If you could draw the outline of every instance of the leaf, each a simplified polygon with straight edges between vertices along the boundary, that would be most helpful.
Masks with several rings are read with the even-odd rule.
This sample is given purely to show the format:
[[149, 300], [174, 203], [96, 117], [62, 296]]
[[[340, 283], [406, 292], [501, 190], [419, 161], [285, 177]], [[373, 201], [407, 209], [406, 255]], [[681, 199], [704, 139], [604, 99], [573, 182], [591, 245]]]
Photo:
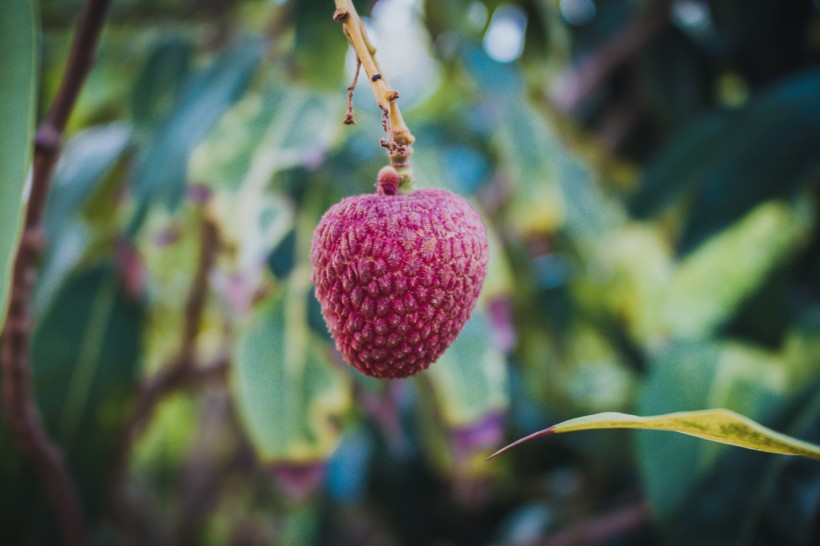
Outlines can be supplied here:
[[293, 23], [295, 31], [295, 64], [299, 75], [313, 86], [323, 87], [330, 90], [339, 90], [344, 76], [345, 57], [348, 47], [341, 25], [332, 20], [333, 6], [324, 0], [302, 0], [294, 5]]
[[350, 401], [350, 385], [341, 370], [334, 369], [328, 357], [329, 346], [310, 332], [307, 322], [306, 290], [309, 286], [309, 272], [303, 268], [296, 271], [285, 296], [274, 296], [259, 306], [250, 321], [240, 333], [234, 354], [234, 369], [231, 385], [235, 404], [243, 427], [261, 459], [267, 463], [289, 462], [303, 463], [327, 460], [338, 444], [341, 432], [338, 420]]
[[592, 170], [561, 142], [540, 111], [529, 105], [524, 88], [522, 75], [511, 67], [491, 60], [481, 50], [469, 49], [464, 53], [470, 73], [488, 95], [489, 104], [485, 106], [490, 118], [485, 127], [501, 155], [504, 169], [514, 184], [508, 215], [522, 232], [552, 232], [562, 227], [574, 236], [583, 239], [595, 239], [613, 229], [621, 219], [622, 214], [613, 201], [606, 197], [597, 185]]
[[730, 410], [722, 409], [711, 409], [644, 417], [614, 412], [606, 412], [568, 420], [528, 436], [513, 443], [492, 455], [494, 457], [510, 448], [535, 438], [551, 434], [588, 430], [609, 429], [615, 428], [672, 431], [726, 444], [753, 450], [790, 455], [797, 455], [813, 459], [820, 460], [820, 446], [796, 439], [772, 430]]
[[34, 135], [34, 119], [37, 90], [38, 51], [37, 44], [36, 8], [34, 0], [7, 0], [0, 6], [0, 72], [3, 76], [2, 97], [0, 101], [0, 330], [4, 323], [12, 274], [12, 268], [25, 210], [25, 200], [24, 191]]
[[509, 403], [507, 388], [507, 373], [505, 360], [499, 349], [493, 346], [491, 327], [485, 314], [478, 308], [473, 311], [472, 316], [454, 342], [428, 371], [426, 375], [430, 380], [442, 420], [448, 428], [458, 428], [470, 426], [490, 414], [504, 411]]
[[[785, 400], [790, 392], [797, 371], [778, 355], [740, 344], [701, 341], [674, 343], [654, 358], [638, 399], [637, 412], [646, 415], [705, 409], [712, 407], [724, 407], [756, 420], [768, 419], [772, 410]], [[690, 490], [696, 477], [709, 469], [724, 448], [718, 444], [705, 443], [684, 435], [662, 435], [641, 431], [635, 435], [639, 466], [644, 486], [656, 512], [662, 518], [670, 518]], [[675, 468], [677, 472], [668, 472], [670, 466]]]
[[53, 185], [46, 208], [45, 219], [46, 232], [53, 237], [58, 237], [94, 190], [101, 179], [127, 149], [131, 136], [131, 128], [127, 124], [117, 123], [88, 129], [76, 135], [66, 146], [55, 169]]
[[[817, 524], [820, 511], [820, 467], [815, 461], [799, 457], [771, 457], [761, 453], [743, 450], [730, 450], [725, 453], [711, 470], [704, 474], [667, 523], [664, 544], [668, 546], [699, 544], [726, 544], [796, 546], [816, 544], [820, 541], [820, 529]], [[777, 417], [777, 427], [815, 442], [820, 441], [820, 384], [813, 382], [801, 395], [790, 401], [785, 411]]]
[[776, 201], [759, 206], [731, 227], [702, 245], [682, 261], [661, 303], [660, 324], [668, 334], [681, 338], [694, 338], [708, 336], [730, 318], [739, 304], [765, 281], [770, 272], [788, 257], [795, 254], [808, 240], [816, 217], [813, 209], [807, 201], [798, 201], [792, 204]]
[[[113, 266], [105, 264], [88, 269], [69, 278], [57, 295], [54, 303], [39, 321], [32, 340], [33, 385], [37, 404], [50, 435], [62, 448], [84, 504], [92, 518], [97, 519], [102, 514], [108, 481], [106, 462], [113, 454], [114, 446], [136, 387], [138, 363], [141, 355], [142, 311], [140, 305], [125, 296], [120, 287], [118, 274]], [[3, 484], [3, 499], [16, 499], [13, 506], [4, 506], [2, 524], [6, 539], [15, 544], [29, 543], [21, 537], [40, 537], [39, 543], [56, 543], [48, 534], [52, 531], [41, 529], [53, 516], [28, 462], [16, 454], [5, 452], [3, 438], [0, 442], [0, 480]]]
[[192, 157], [191, 174], [195, 180], [217, 187], [238, 190], [250, 186], [252, 191], [261, 191], [269, 182], [275, 173], [295, 166], [318, 162], [342, 126], [339, 122], [344, 106], [342, 96], [325, 94], [305, 88], [276, 86], [269, 89], [263, 94], [248, 96], [227, 113], [212, 133], [197, 149]]
[[256, 41], [248, 41], [233, 46], [223, 51], [209, 66], [191, 75], [185, 85], [172, 115], [157, 131], [146, 148], [141, 154], [136, 166], [133, 183], [134, 194], [143, 210], [153, 201], [164, 203], [170, 211], [177, 207], [183, 198], [186, 184], [189, 155], [197, 144], [205, 137], [221, 116], [241, 95], [249, 83], [261, 55], [261, 44]]
[[665, 149], [647, 170], [640, 188], [632, 200], [631, 209], [638, 217], [646, 217], [677, 198], [686, 190], [692, 189], [695, 197], [680, 243], [681, 251], [689, 251], [745, 214], [748, 210], [766, 200], [782, 196], [788, 196], [818, 173], [820, 159], [816, 152], [816, 143], [820, 136], [820, 71], [814, 69], [784, 80], [736, 111], [717, 113], [696, 122]]
[[48, 244], [32, 299], [35, 312], [41, 314], [65, 281], [72, 269], [82, 260], [84, 251], [88, 246], [90, 229], [78, 219], [78, 215], [105, 178], [128, 148], [132, 133], [130, 125], [117, 123], [88, 129], [76, 135], [66, 146], [55, 169], [53, 184], [47, 204], [44, 221]]
[[153, 50], [134, 85], [131, 97], [131, 112], [136, 123], [147, 129], [165, 120], [172, 114], [173, 106], [177, 103], [182, 84], [190, 73], [194, 50], [193, 45], [188, 39], [178, 36], [164, 38]]
[[112, 265], [101, 265], [78, 274], [69, 279], [37, 327], [32, 340], [32, 361], [35, 391], [39, 408], [53, 436], [67, 452], [71, 464], [80, 477], [80, 488], [84, 496], [96, 507], [104, 492], [105, 472], [100, 472], [99, 461], [112, 453], [114, 441], [128, 406], [125, 402], [130, 399], [136, 386], [137, 366], [141, 350], [142, 311], [138, 304], [130, 300], [123, 294], [117, 272]]

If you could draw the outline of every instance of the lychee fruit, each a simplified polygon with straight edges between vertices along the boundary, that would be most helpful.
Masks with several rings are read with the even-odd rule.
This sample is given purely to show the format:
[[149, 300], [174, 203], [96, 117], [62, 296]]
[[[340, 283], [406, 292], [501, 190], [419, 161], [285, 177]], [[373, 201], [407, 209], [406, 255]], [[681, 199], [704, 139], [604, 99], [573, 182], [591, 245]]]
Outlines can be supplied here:
[[364, 374], [380, 378], [401, 378], [416, 374], [437, 360], [458, 335], [474, 308], [486, 274], [488, 251], [486, 228], [476, 211], [461, 197], [442, 189], [421, 189], [403, 195], [399, 190], [401, 178], [395, 169], [386, 166], [379, 174], [376, 193], [348, 197], [331, 207], [323, 216], [313, 235], [311, 252], [312, 278], [327, 326], [345, 360]]

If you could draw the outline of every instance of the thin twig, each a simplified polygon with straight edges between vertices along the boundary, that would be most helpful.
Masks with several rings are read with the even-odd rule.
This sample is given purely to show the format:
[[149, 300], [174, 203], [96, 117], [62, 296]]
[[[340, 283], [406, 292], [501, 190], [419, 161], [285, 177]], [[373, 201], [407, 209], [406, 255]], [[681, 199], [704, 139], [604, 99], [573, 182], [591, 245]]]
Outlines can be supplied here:
[[622, 27], [613, 37], [602, 44], [579, 63], [571, 67], [556, 79], [549, 92], [549, 97], [552, 104], [562, 111], [568, 113], [575, 111], [587, 98], [614, 70], [638, 51], [658, 32], [668, 23], [671, 0], [662, 0], [652, 4], [629, 23]]
[[207, 293], [208, 275], [214, 264], [219, 250], [219, 236], [217, 226], [208, 217], [203, 217], [201, 221], [199, 256], [195, 273], [185, 306], [185, 316], [179, 352], [173, 361], [164, 367], [142, 386], [138, 393], [130, 418], [124, 425], [113, 460], [112, 475], [112, 494], [116, 495], [124, 479], [128, 461], [134, 444], [150, 421], [159, 402], [168, 394], [182, 388], [207, 382], [215, 378], [224, 377], [228, 366], [228, 357], [221, 357], [214, 363], [205, 367], [196, 366], [196, 339], [201, 324]]
[[602, 516], [582, 522], [577, 525], [570, 527], [534, 543], [533, 546], [578, 546], [603, 542], [638, 526], [648, 521], [652, 515], [649, 505], [643, 500]]
[[34, 324], [30, 302], [32, 289], [37, 276], [39, 260], [45, 239], [42, 222], [54, 167], [58, 158], [63, 133], [83, 84], [93, 64], [93, 57], [111, 0], [87, 0], [75, 35], [66, 69], [59, 90], [49, 111], [36, 136], [30, 195], [26, 212], [22, 236], [18, 246], [14, 264], [11, 294], [8, 313], [3, 334], [2, 361], [4, 406], [14, 438], [24, 455], [31, 459], [53, 503], [66, 542], [71, 545], [90, 545], [90, 538], [82, 507], [73, 481], [61, 452], [48, 436], [33, 397], [30, 357], [30, 342]]
[[335, 0], [336, 9], [333, 15], [333, 19], [342, 24], [344, 33], [354, 50], [369, 80], [374, 96], [379, 107], [386, 115], [390, 122], [384, 126], [392, 128], [392, 134], [388, 134], [387, 144], [382, 146], [388, 149], [391, 164], [397, 169], [409, 167], [409, 160], [412, 153], [412, 145], [415, 139], [404, 121], [396, 101], [399, 97], [398, 91], [391, 89], [375, 57], [376, 49], [368, 37], [364, 26], [351, 0]]
[[353, 96], [357, 83], [361, 67], [361, 60], [356, 56], [356, 66], [352, 83], [347, 89], [347, 105], [346, 114], [343, 123], [346, 125], [351, 125], [355, 124], [353, 104]]

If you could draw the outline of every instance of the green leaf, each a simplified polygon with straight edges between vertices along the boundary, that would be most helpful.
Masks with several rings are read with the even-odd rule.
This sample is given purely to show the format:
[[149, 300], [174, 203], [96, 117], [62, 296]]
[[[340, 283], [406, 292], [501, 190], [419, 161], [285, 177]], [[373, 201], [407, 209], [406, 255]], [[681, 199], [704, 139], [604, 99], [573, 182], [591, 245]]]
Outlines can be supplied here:
[[341, 432], [338, 420], [350, 401], [350, 386], [347, 377], [329, 361], [329, 345], [310, 332], [307, 322], [307, 290], [309, 286], [309, 272], [303, 268], [294, 272], [285, 296], [275, 296], [260, 305], [245, 328], [240, 332], [234, 353], [234, 367], [231, 385], [234, 399], [242, 425], [261, 459], [267, 463], [288, 462], [302, 463], [323, 461], [330, 456], [338, 444]]
[[671, 431], [748, 449], [772, 453], [801, 456], [820, 460], [820, 446], [799, 440], [777, 432], [730, 410], [722, 409], [712, 409], [675, 413], [644, 417], [614, 412], [606, 412], [568, 420], [523, 438], [497, 452], [493, 456], [500, 454], [510, 448], [535, 438], [551, 434], [588, 430], [609, 429], [635, 429]]
[[487, 122], [486, 131], [500, 153], [504, 170], [514, 185], [508, 215], [522, 232], [551, 232], [563, 227], [574, 236], [581, 238], [597, 238], [613, 228], [622, 220], [622, 213], [612, 200], [606, 197], [597, 184], [592, 170], [565, 145], [546, 120], [544, 113], [529, 104], [522, 74], [511, 65], [495, 62], [482, 51], [474, 47], [466, 47], [463, 53], [466, 66], [476, 82], [487, 95], [491, 108], [484, 108], [495, 117]]
[[131, 128], [128, 124], [117, 123], [88, 129], [78, 134], [65, 146], [55, 170], [52, 188], [45, 213], [45, 231], [53, 237], [58, 237], [92, 193], [102, 178], [127, 149], [131, 136]]
[[125, 296], [121, 289], [119, 276], [113, 266], [101, 265], [76, 275], [69, 279], [37, 326], [32, 342], [32, 358], [35, 391], [39, 408], [53, 436], [66, 451], [72, 466], [79, 475], [80, 490], [95, 508], [104, 493], [105, 473], [100, 471], [99, 461], [112, 453], [119, 426], [126, 416], [127, 403], [136, 388], [137, 369], [141, 348], [142, 312], [139, 305]]
[[301, 79], [308, 81], [312, 86], [339, 91], [344, 77], [344, 61], [348, 46], [340, 24], [332, 20], [334, 6], [323, 0], [302, 0], [294, 4], [293, 24], [295, 31], [295, 66]]
[[[757, 420], [768, 419], [770, 412], [786, 399], [799, 372], [778, 355], [735, 343], [701, 342], [674, 343], [654, 358], [638, 400], [637, 413], [648, 415], [721, 407], [727, 408]], [[660, 435], [649, 432], [638, 432], [635, 437], [640, 469], [646, 491], [658, 515], [665, 519], [673, 514], [694, 483], [694, 478], [708, 470], [714, 463], [723, 446], [701, 442], [693, 438], [681, 435]], [[676, 472], [668, 472], [670, 466], [676, 468]]]
[[36, 9], [34, 0], [7, 0], [0, 7], [0, 66], [3, 82], [0, 92], [0, 330], [5, 319], [14, 258], [24, 215], [24, 190], [34, 135], [34, 116], [36, 100], [37, 45]]
[[177, 207], [183, 198], [186, 184], [189, 155], [197, 144], [205, 137], [221, 116], [241, 95], [248, 85], [257, 65], [261, 52], [261, 44], [256, 41], [248, 41], [231, 47], [222, 52], [209, 66], [191, 75], [185, 85], [173, 114], [157, 131], [138, 160], [133, 181], [134, 193], [143, 209], [154, 201], [162, 202], [171, 210]]
[[466, 427], [479, 421], [491, 413], [504, 411], [508, 405], [507, 372], [504, 356], [492, 343], [491, 327], [484, 313], [477, 308], [452, 345], [425, 374], [430, 380], [442, 420], [447, 427], [454, 428]]
[[148, 128], [157, 124], [171, 115], [174, 106], [178, 100], [182, 85], [190, 72], [194, 51], [193, 44], [187, 39], [176, 35], [164, 39], [153, 49], [133, 88], [131, 99], [131, 111], [136, 124]]
[[191, 167], [192, 178], [212, 186], [237, 190], [250, 186], [251, 190], [262, 191], [276, 172], [295, 166], [318, 161], [343, 126], [340, 122], [344, 106], [342, 94], [331, 95], [293, 86], [270, 88], [262, 95], [250, 95], [225, 115], [213, 132], [197, 149], [193, 155]]
[[[32, 340], [32, 362], [34, 390], [37, 404], [50, 435], [59, 444], [65, 455], [87, 512], [95, 520], [101, 516], [108, 483], [105, 461], [110, 460], [136, 386], [143, 323], [141, 306], [123, 295], [117, 270], [111, 265], [100, 265], [70, 277], [56, 297], [54, 303], [39, 321]], [[33, 543], [56, 543], [44, 522], [53, 521], [50, 503], [46, 502], [29, 463], [7, 448], [3, 437], [0, 441], [0, 480], [3, 484], [3, 499], [15, 499], [14, 505], [2, 507], [12, 511], [1, 518], [6, 540], [14, 544]], [[21, 537], [39, 537], [30, 542]]]
[[683, 338], [694, 338], [708, 336], [730, 318], [738, 305], [766, 280], [771, 271], [806, 244], [816, 221], [815, 212], [808, 201], [798, 201], [791, 204], [775, 201], [758, 206], [734, 225], [711, 239], [685, 258], [680, 264], [661, 304], [660, 324], [665, 334]]
[[53, 184], [47, 204], [44, 222], [48, 242], [32, 300], [35, 313], [42, 313], [65, 281], [71, 271], [83, 258], [89, 243], [91, 230], [79, 219], [79, 214], [129, 146], [132, 131], [130, 125], [117, 123], [88, 129], [76, 135], [63, 150], [55, 170]]
[[737, 111], [718, 113], [698, 121], [680, 135], [650, 166], [632, 203], [632, 211], [639, 216], [649, 216], [690, 188], [694, 190], [694, 200], [680, 244], [682, 250], [689, 251], [745, 214], [751, 208], [773, 197], [788, 196], [818, 173], [820, 158], [816, 152], [816, 143], [820, 137], [820, 71], [814, 69], [782, 81]]

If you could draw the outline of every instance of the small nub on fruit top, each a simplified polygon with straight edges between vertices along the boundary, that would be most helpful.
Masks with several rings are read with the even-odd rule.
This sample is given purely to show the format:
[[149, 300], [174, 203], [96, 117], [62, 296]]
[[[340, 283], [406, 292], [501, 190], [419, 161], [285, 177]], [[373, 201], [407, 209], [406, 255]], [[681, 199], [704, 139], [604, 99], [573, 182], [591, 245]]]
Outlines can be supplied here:
[[401, 178], [396, 169], [391, 166], [385, 166], [378, 173], [376, 186], [378, 195], [397, 195]]

